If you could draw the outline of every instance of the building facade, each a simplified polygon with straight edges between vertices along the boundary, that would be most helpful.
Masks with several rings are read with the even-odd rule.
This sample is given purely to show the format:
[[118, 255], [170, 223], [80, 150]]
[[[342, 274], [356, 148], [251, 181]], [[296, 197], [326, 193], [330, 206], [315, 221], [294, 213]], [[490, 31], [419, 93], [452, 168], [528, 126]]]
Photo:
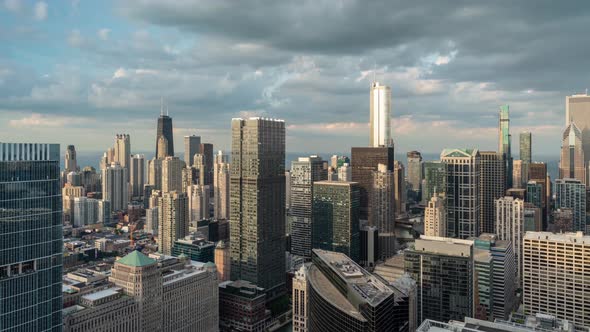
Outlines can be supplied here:
[[494, 203], [496, 199], [503, 197], [506, 191], [505, 182], [505, 178], [513, 173], [506, 173], [505, 162], [502, 154], [491, 151], [480, 151], [481, 170], [480, 185], [480, 193], [481, 207], [480, 211], [481, 215], [480, 222], [480, 232], [494, 233], [495, 227], [495, 207]]
[[425, 208], [424, 225], [424, 235], [429, 236], [445, 237], [447, 233], [446, 228], [447, 223], [446, 218], [447, 215], [445, 198], [444, 194], [442, 195], [438, 195], [435, 193], [429, 201], [427, 207]]
[[422, 188], [422, 204], [426, 205], [433, 196], [435, 192], [440, 194], [445, 192], [446, 186], [446, 165], [439, 161], [423, 161], [424, 178]]
[[[157, 159], [160, 156], [174, 156], [174, 150], [173, 131], [172, 118], [164, 114], [163, 110], [157, 122], [156, 150], [155, 155]], [[160, 145], [160, 141], [164, 142]], [[165, 145], [165, 151], [163, 151]], [[163, 140], [160, 140], [161, 137]]]
[[174, 191], [162, 193], [162, 196], [158, 198], [158, 244], [159, 252], [166, 255], [172, 255], [172, 251], [174, 244], [177, 240], [185, 237], [189, 231], [189, 220], [188, 197], [183, 193]]
[[308, 315], [309, 317], [308, 302], [309, 294], [307, 278], [307, 266], [302, 265], [293, 277], [292, 298], [292, 312], [293, 332], [308, 332]]
[[395, 224], [395, 195], [394, 191], [395, 187], [393, 172], [387, 169], [387, 166], [383, 164], [378, 164], [378, 170], [373, 172], [373, 181], [370, 193], [370, 208], [371, 212], [369, 221], [369, 225], [377, 228], [378, 232], [379, 259], [384, 260], [395, 255], [396, 251]]
[[586, 168], [584, 150], [582, 145], [583, 139], [581, 130], [573, 122], [564, 130], [561, 151], [561, 155], [559, 167], [559, 178], [568, 178], [577, 179], [586, 185]]
[[369, 220], [370, 208], [369, 195], [372, 184], [372, 176], [374, 171], [378, 170], [378, 165], [381, 164], [387, 165], [388, 170], [393, 171], [394, 159], [394, 148], [392, 147], [352, 147], [351, 152], [352, 181], [359, 183], [360, 195], [360, 218], [364, 220]]
[[128, 176], [127, 169], [122, 167], [119, 163], [113, 162], [111, 165], [102, 170], [102, 187], [103, 199], [111, 202], [111, 211], [122, 211], [126, 209], [129, 201], [128, 188], [129, 188], [127, 180]]
[[143, 196], [143, 191], [146, 177], [145, 174], [146, 167], [145, 162], [145, 156], [141, 154], [136, 154], [131, 156], [130, 161], [130, 176], [129, 180], [131, 189], [130, 196], [134, 199], [141, 199]]
[[391, 134], [391, 88], [385, 85], [382, 85], [378, 82], [373, 82], [370, 91], [370, 138], [369, 147], [386, 147], [393, 146], [393, 140]]
[[555, 208], [568, 208], [572, 210], [573, 216], [572, 224], [573, 228], [572, 231], [578, 231], [587, 232], [589, 229], [586, 222], [586, 187], [580, 180], [567, 178], [563, 179], [557, 179], [555, 182]]
[[[583, 165], [590, 165], [590, 97], [587, 93], [585, 94], [577, 94], [570, 96], [566, 96], [565, 104], [566, 108], [565, 125], [566, 127], [575, 122], [576, 127], [580, 130], [582, 138], [582, 149], [584, 157]], [[587, 178], [582, 182], [586, 183], [590, 183]], [[586, 176], [588, 176], [588, 172], [586, 172]]]
[[184, 160], [187, 166], [189, 166], [189, 167], [193, 165], [193, 159], [195, 154], [200, 153], [201, 137], [199, 136], [193, 135], [189, 135], [191, 136], [184, 136]]
[[524, 201], [507, 196], [495, 201], [496, 213], [496, 228], [494, 233], [497, 235], [499, 240], [509, 241], [512, 245], [517, 264], [516, 275], [520, 285], [522, 278], [522, 239], [525, 233], [524, 228]]
[[[505, 162], [506, 175], [507, 173], [509, 175], [513, 173], [512, 166], [513, 158], [512, 160], [511, 145], [510, 123], [509, 116], [509, 105], [501, 105], [499, 112], [499, 131], [498, 150], [501, 156], [502, 155]], [[513, 188], [512, 177], [510, 176], [506, 176], [505, 180], [506, 182], [505, 188]]]

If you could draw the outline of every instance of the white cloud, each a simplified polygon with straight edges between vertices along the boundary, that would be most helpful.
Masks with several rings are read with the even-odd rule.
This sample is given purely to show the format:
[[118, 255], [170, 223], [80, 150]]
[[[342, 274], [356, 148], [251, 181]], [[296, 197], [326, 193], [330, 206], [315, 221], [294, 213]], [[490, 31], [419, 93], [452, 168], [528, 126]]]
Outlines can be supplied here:
[[34, 9], [34, 15], [35, 19], [41, 21], [46, 19], [48, 14], [48, 6], [46, 2], [40, 1], [35, 4]]
[[52, 115], [50, 116], [37, 113], [33, 113], [29, 116], [27, 116], [20, 119], [14, 119], [9, 121], [9, 126], [15, 128], [45, 127], [64, 127], [64, 126], [76, 123], [80, 123], [83, 121], [81, 118], [65, 117], [58, 116]]
[[111, 31], [111, 30], [107, 28], [103, 28], [103, 29], [98, 30], [97, 34], [100, 39], [104, 41], [108, 40], [109, 39], [109, 35]]
[[127, 71], [123, 68], [118, 68], [114, 73], [112, 79], [124, 78], [128, 76]]
[[72, 46], [78, 47], [84, 44], [84, 39], [81, 34], [79, 30], [72, 30], [69, 35], [68, 38], [68, 43]]
[[20, 11], [22, 8], [22, 2], [19, 0], [5, 0], [4, 3], [4, 7], [8, 10], [12, 12], [20, 12]]

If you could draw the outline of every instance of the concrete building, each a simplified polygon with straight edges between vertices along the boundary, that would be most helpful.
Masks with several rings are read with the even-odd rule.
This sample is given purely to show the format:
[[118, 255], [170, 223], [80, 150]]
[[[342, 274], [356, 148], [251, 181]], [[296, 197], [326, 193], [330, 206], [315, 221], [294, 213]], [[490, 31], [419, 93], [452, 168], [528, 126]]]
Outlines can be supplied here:
[[224, 161], [220, 163], [215, 163], [214, 168], [214, 182], [213, 186], [214, 208], [214, 218], [219, 220], [222, 219], [229, 219], [230, 215], [230, 204], [229, 206], [230, 198], [230, 165]]
[[480, 231], [481, 215], [481, 201], [480, 197], [481, 193], [480, 189], [481, 183], [481, 166], [479, 149], [444, 149], [441, 154], [441, 161], [445, 163], [446, 167], [447, 181], [445, 191], [447, 199], [447, 237], [466, 239], [470, 237], [477, 237]]
[[85, 197], [75, 197], [74, 200], [74, 214], [73, 225], [77, 227], [81, 227], [102, 222], [102, 220], [99, 220], [99, 200]]
[[513, 180], [513, 187], [516, 188], [522, 188], [523, 186], [523, 169], [524, 165], [522, 161], [523, 160], [513, 160], [513, 173], [509, 176], [512, 176]]
[[180, 255], [184, 254], [192, 261], [207, 263], [208, 262], [214, 262], [214, 257], [215, 243], [208, 241], [204, 238], [193, 234], [191, 235], [187, 235], [185, 238], [177, 240], [174, 244], [172, 251], [172, 256], [176, 257], [180, 257]]
[[162, 160], [162, 192], [170, 192], [174, 191], [183, 192], [182, 172], [185, 167], [185, 163], [177, 157], [169, 156]]
[[447, 213], [445, 205], [446, 205], [445, 201], [446, 199], [444, 195], [439, 195], [435, 193], [430, 200], [425, 210], [424, 223], [424, 235], [429, 236], [445, 237], [447, 233], [446, 227], [447, 223], [446, 221]]
[[231, 261], [230, 251], [230, 247], [225, 241], [221, 240], [217, 244], [215, 248], [214, 255], [214, 262], [216, 265], [218, 276], [218, 281], [223, 282], [229, 280], [230, 276]]
[[494, 233], [497, 235], [499, 240], [509, 241], [512, 245], [517, 264], [516, 275], [520, 285], [522, 278], [522, 239], [525, 234], [524, 227], [524, 201], [506, 196], [495, 201], [496, 211], [496, 228]]
[[[575, 123], [581, 134], [582, 142], [582, 149], [584, 157], [583, 165], [590, 165], [590, 100], [590, 96], [587, 94], [575, 94], [571, 96], [566, 96], [565, 104], [566, 108], [565, 127], [569, 126], [571, 123]], [[590, 183], [588, 180], [588, 172], [586, 172], [587, 178], [582, 181], [584, 184]], [[572, 177], [570, 176], [562, 176], [565, 177]]]
[[359, 220], [359, 184], [355, 182], [350, 182], [338, 181], [334, 182], [328, 181], [318, 181], [313, 184], [313, 208], [312, 247], [316, 248], [344, 253], [358, 263], [360, 255]]
[[185, 237], [189, 231], [189, 220], [188, 198], [185, 194], [174, 191], [172, 192], [165, 192], [158, 199], [158, 244], [159, 252], [166, 255], [171, 255], [173, 246], [176, 241]]
[[187, 166], [189, 166], [189, 167], [193, 165], [193, 159], [195, 154], [200, 153], [201, 137], [199, 136], [193, 135], [189, 135], [191, 136], [184, 136], [184, 160]]
[[531, 132], [525, 131], [520, 133], [520, 142], [519, 140], [520, 146], [519, 152], [520, 154], [520, 161], [521, 159], [524, 164], [530, 164], [532, 161], [532, 136]]
[[188, 189], [187, 195], [189, 196], [189, 211], [190, 221], [194, 222], [210, 218], [210, 201], [211, 195], [209, 186], [195, 185], [191, 185]]
[[125, 210], [129, 201], [128, 184], [128, 176], [127, 169], [122, 167], [119, 163], [113, 162], [111, 165], [102, 170], [102, 186], [103, 200], [106, 200], [110, 202], [112, 211], [121, 211]]
[[247, 281], [241, 280], [236, 281], [226, 281], [219, 284], [219, 291], [220, 327], [222, 332], [229, 331], [262, 332], [265, 330], [271, 315], [270, 311], [265, 308], [266, 298], [265, 290]]
[[430, 320], [426, 320], [418, 327], [417, 332], [474, 332], [478, 331], [511, 332], [543, 331], [548, 332], [588, 332], [590, 329], [586, 327], [574, 326], [571, 321], [557, 319], [553, 316], [541, 313], [528, 316], [516, 313], [512, 313], [509, 320], [500, 320], [488, 321], [474, 318], [466, 317], [462, 320], [453, 320], [448, 323]]
[[543, 226], [543, 229], [547, 229], [548, 224], [547, 220], [550, 202], [551, 192], [551, 184], [548, 180], [547, 165], [546, 163], [538, 162], [534, 162], [529, 165], [529, 176], [530, 180], [541, 186], [541, 190], [540, 194], [541, 198], [541, 210]]
[[311, 259], [312, 239], [313, 214], [312, 210], [314, 194], [314, 183], [318, 181], [323, 181], [327, 180], [327, 170], [323, 168], [323, 159], [314, 155], [309, 157], [299, 157], [297, 161], [293, 161], [291, 165], [290, 176], [290, 190], [289, 195], [291, 204], [288, 216], [291, 229], [290, 233], [291, 237], [291, 246], [290, 250], [292, 254]]
[[586, 167], [584, 151], [582, 144], [583, 144], [583, 138], [581, 130], [572, 121], [564, 131], [563, 135], [559, 168], [559, 178], [569, 178], [576, 179], [585, 184], [587, 179], [586, 174]]
[[409, 324], [409, 303], [398, 294], [381, 278], [368, 272], [344, 254], [335, 252], [313, 249], [312, 254], [312, 264], [308, 271], [308, 287], [309, 291], [308, 306], [308, 331], [407, 331]]
[[295, 272], [295, 276], [293, 277], [292, 296], [292, 316], [293, 332], [309, 332], [308, 323], [309, 309], [308, 311], [309, 293], [307, 278], [307, 267], [303, 265]]
[[369, 147], [388, 147], [393, 146], [393, 140], [391, 134], [391, 88], [385, 85], [382, 85], [378, 82], [374, 81], [371, 86], [370, 93], [370, 138]]
[[404, 255], [406, 272], [416, 281], [418, 290], [418, 322], [428, 319], [444, 320], [461, 319], [466, 316], [474, 316], [474, 284], [473, 249], [474, 244], [473, 240], [468, 240], [422, 236], [415, 241], [414, 247], [406, 250]]
[[73, 186], [70, 184], [66, 183], [64, 187], [61, 189], [62, 195], [63, 216], [65, 220], [72, 222], [74, 221], [74, 199], [78, 197], [85, 197], [86, 193], [84, 187], [80, 186]]
[[480, 196], [481, 203], [480, 216], [480, 232], [494, 233], [495, 227], [495, 210], [494, 201], [499, 198], [503, 197], [507, 188], [505, 186], [505, 178], [513, 173], [507, 173], [505, 161], [502, 154], [497, 153], [493, 151], [480, 151], [481, 172], [480, 181]]
[[378, 170], [378, 165], [381, 164], [387, 165], [388, 170], [393, 171], [394, 157], [394, 149], [391, 145], [390, 147], [352, 147], [351, 152], [352, 181], [359, 183], [360, 203], [360, 219], [369, 220], [370, 206], [369, 198], [373, 180], [372, 178], [373, 172]]
[[204, 182], [203, 184], [211, 186], [213, 185], [213, 167], [214, 161], [213, 144], [207, 143], [201, 143], [200, 149], [200, 153], [204, 159], [204, 166], [203, 170], [204, 178]]
[[345, 163], [337, 169], [338, 171], [338, 180], [341, 181], [348, 181], [348, 182], [352, 181], [352, 168], [351, 168], [349, 163]]
[[427, 205], [429, 200], [432, 198], [435, 192], [440, 194], [445, 192], [446, 188], [446, 165], [439, 161], [424, 161], [423, 164], [424, 178], [422, 188], [422, 204]]
[[131, 162], [130, 161], [131, 154], [130, 141], [130, 136], [127, 134], [117, 134], [115, 138], [114, 149], [114, 159], [113, 161], [118, 163], [127, 170], [127, 176], [126, 181], [129, 182], [130, 166]]
[[86, 192], [97, 192], [101, 191], [101, 181], [100, 174], [96, 172], [96, 168], [89, 166], [85, 166], [80, 174], [81, 180], [81, 184], [84, 188]]
[[370, 207], [371, 213], [369, 216], [369, 224], [378, 229], [378, 239], [379, 253], [378, 258], [384, 260], [395, 255], [396, 250], [395, 227], [395, 191], [394, 175], [392, 171], [388, 170], [385, 164], [378, 164], [378, 170], [373, 172], [373, 180], [370, 193]]
[[381, 244], [380, 241], [378, 229], [377, 227], [368, 225], [368, 221], [361, 220], [359, 230], [359, 245], [360, 249], [359, 260], [360, 265], [367, 268], [371, 268], [375, 266], [376, 262], [380, 259], [379, 257], [381, 253], [379, 246]]
[[555, 182], [555, 208], [568, 208], [572, 210], [573, 216], [573, 227], [572, 231], [577, 231], [588, 232], [590, 229], [587, 224], [586, 219], [586, 187], [580, 180], [576, 179], [564, 178], [566, 179], [557, 179]]
[[145, 156], [141, 154], [136, 154], [131, 156], [130, 161], [130, 184], [131, 190], [130, 194], [131, 198], [139, 200], [143, 197], [143, 191], [146, 177], [145, 176]]
[[[506, 166], [505, 169], [505, 174], [510, 175], [513, 173], [512, 164], [513, 162], [511, 150], [511, 141], [509, 113], [509, 105], [502, 105], [499, 110], [498, 143], [498, 150], [500, 155], [502, 156]], [[513, 188], [512, 177], [510, 176], [506, 176], [505, 179], [506, 183], [505, 188]]]
[[570, 232], [574, 231], [573, 222], [574, 217], [573, 216], [573, 210], [570, 208], [559, 208], [552, 212], [553, 220], [553, 226], [552, 231], [556, 233]]
[[406, 186], [404, 168], [403, 164], [395, 160], [393, 174], [394, 172], [394, 192], [395, 210], [396, 214], [402, 214], [406, 212], [407, 193]]
[[158, 206], [154, 206], [154, 207], [147, 209], [146, 210], [146, 222], [144, 227], [144, 231], [153, 235], [158, 235], [159, 224], [158, 220], [159, 216], [159, 210]]
[[523, 240], [524, 263], [523, 274], [523, 298], [524, 310], [526, 314], [547, 313], [561, 319], [571, 320], [575, 325], [586, 326], [590, 325], [590, 265], [590, 237], [584, 236], [582, 232], [557, 234], [545, 232], [527, 232]]
[[162, 159], [154, 158], [148, 161], [148, 184], [151, 186], [152, 190], [162, 190]]
[[422, 157], [419, 151], [411, 151], [407, 153], [407, 168], [406, 166], [407, 176], [408, 189], [413, 193], [413, 197], [416, 202], [419, 198], [421, 193], [421, 187], [423, 176], [423, 172]]
[[265, 289], [270, 298], [283, 293], [285, 285], [285, 259], [284, 254], [286, 250], [285, 231], [285, 143], [285, 121], [279, 120], [258, 118], [232, 119], [232, 151], [230, 179], [230, 220], [231, 280], [245, 280]]
[[62, 327], [62, 262], [63, 256], [62, 213], [60, 191], [60, 144], [24, 143], [0, 143], [0, 245], [0, 330], [9, 331], [60, 331]]

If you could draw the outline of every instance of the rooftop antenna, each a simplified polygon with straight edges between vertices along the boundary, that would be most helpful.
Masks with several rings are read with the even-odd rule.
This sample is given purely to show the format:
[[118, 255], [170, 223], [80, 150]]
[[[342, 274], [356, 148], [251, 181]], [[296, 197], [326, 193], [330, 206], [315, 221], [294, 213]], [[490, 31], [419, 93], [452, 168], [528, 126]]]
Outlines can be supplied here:
[[374, 64], [374, 72], [373, 83], [377, 82], [376, 81], [376, 61]]
[[163, 97], [161, 97], [161, 116], [165, 115], [164, 114], [163, 99]]
[[166, 116], [169, 116], [168, 108], [168, 104], [166, 104]]

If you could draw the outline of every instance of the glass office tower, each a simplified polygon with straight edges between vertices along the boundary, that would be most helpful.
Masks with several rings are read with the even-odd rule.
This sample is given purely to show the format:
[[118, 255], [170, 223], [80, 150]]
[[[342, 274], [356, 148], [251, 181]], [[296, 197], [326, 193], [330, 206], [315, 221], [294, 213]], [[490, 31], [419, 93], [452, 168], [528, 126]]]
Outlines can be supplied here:
[[62, 203], [60, 184], [59, 144], [20, 143], [0, 143], [0, 331], [62, 331]]

